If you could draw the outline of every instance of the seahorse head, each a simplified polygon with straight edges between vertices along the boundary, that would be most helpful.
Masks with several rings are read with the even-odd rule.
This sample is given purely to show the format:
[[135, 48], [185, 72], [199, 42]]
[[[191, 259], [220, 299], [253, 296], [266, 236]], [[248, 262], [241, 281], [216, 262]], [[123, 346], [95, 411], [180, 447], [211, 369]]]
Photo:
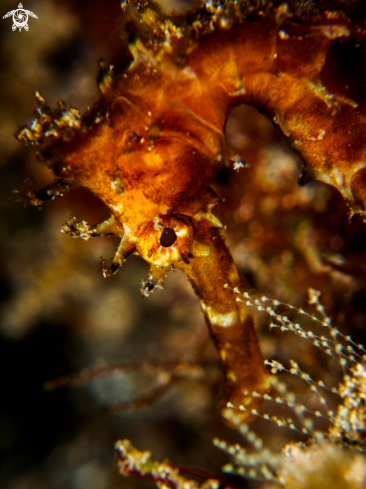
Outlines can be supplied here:
[[[58, 181], [71, 188], [82, 186], [93, 192], [109, 209], [112, 218], [105, 224], [90, 228], [86, 236], [115, 235], [121, 238], [121, 246], [116, 258], [117, 262], [105, 275], [115, 273], [126, 257], [132, 253], [138, 254], [156, 269], [168, 270], [182, 263], [188, 264], [190, 258], [197, 248], [194, 242], [205, 222], [210, 227], [222, 228], [221, 222], [211, 213], [219, 200], [210, 185], [220, 165], [214, 153], [221, 143], [220, 138], [201, 122], [196, 120], [184, 104], [167, 104], [165, 99], [148, 97], [150, 93], [138, 86], [138, 93], [121, 87], [121, 80], [109, 84], [97, 105], [82, 115], [61, 103], [54, 109], [50, 108], [41, 96], [37, 94], [39, 106], [37, 117], [30, 127], [21, 129], [17, 137], [38, 146], [39, 153], [53, 171]], [[74, 221], [63, 230], [74, 236], [80, 236], [80, 224]]]

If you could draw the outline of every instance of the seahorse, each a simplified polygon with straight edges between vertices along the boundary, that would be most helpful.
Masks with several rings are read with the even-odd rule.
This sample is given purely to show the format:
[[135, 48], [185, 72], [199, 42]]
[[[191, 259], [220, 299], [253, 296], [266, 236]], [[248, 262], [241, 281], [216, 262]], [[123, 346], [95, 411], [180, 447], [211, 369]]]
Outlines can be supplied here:
[[142, 295], [147, 296], [156, 288], [162, 287], [163, 278], [173, 268], [181, 270], [186, 274], [197, 295], [224, 368], [226, 381], [224, 399], [236, 407], [243, 403], [244, 391], [266, 392], [268, 381], [256, 335], [250, 300], [237, 302], [233, 291], [245, 294], [248, 286], [236, 266], [221, 233], [225, 228], [214, 212], [221, 200], [210, 187], [220, 168], [234, 158], [225, 142], [223, 130], [230, 110], [240, 104], [251, 104], [267, 114], [280, 129], [290, 145], [304, 160], [303, 180], [314, 177], [338, 188], [349, 204], [352, 211], [365, 215], [366, 132], [364, 96], [357, 87], [345, 95], [343, 84], [333, 94], [323, 85], [322, 76], [331, 78], [332, 69], [327, 64], [333, 44], [345, 39], [359, 42], [365, 38], [365, 30], [340, 11], [329, 11], [294, 2], [277, 7], [270, 1], [259, 7], [256, 2], [241, 1], [224, 3], [209, 1], [194, 13], [183, 17], [164, 14], [154, 2], [135, 2], [132, 7], [122, 2], [126, 25], [134, 25], [135, 36], [131, 48], [134, 60], [126, 70], [117, 75], [112, 66], [101, 66], [100, 99], [82, 114], [60, 101], [53, 109], [37, 91], [38, 113], [30, 127], [23, 127], [15, 134], [19, 140], [35, 146], [42, 160], [54, 171], [55, 183], [47, 188], [27, 191], [28, 201], [37, 206], [79, 186], [86, 187], [108, 207], [111, 218], [95, 226], [74, 217], [61, 227], [64, 234], [85, 239], [113, 235], [121, 240], [111, 265], [103, 264], [103, 275], [107, 277], [117, 272], [130, 254], [137, 254], [151, 265], [148, 276], [142, 284]]

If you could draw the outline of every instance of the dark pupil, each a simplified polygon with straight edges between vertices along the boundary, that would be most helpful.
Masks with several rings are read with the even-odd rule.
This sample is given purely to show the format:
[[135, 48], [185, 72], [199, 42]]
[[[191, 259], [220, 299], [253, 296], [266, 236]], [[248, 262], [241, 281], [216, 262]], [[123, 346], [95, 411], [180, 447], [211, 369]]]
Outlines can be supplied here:
[[162, 233], [161, 237], [160, 238], [160, 244], [164, 247], [169, 247], [173, 245], [177, 239], [177, 236], [174, 230], [170, 228], [165, 228]]

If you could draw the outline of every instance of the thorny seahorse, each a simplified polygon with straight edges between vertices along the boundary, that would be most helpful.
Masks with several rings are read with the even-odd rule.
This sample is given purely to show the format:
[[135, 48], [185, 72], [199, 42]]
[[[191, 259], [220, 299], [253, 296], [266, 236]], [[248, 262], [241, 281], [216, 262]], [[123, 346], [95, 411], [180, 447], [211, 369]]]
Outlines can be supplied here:
[[255, 333], [251, 309], [243, 302], [236, 302], [232, 289], [245, 292], [247, 286], [237, 268], [221, 234], [224, 227], [213, 212], [220, 200], [210, 186], [219, 170], [232, 156], [225, 144], [223, 130], [229, 112], [234, 106], [245, 103], [259, 108], [273, 119], [294, 149], [303, 157], [305, 173], [337, 187], [354, 210], [362, 214], [365, 202], [366, 132], [364, 99], [354, 86], [347, 96], [341, 83], [338, 92], [329, 93], [320, 76], [331, 78], [333, 62], [329, 68], [327, 61], [332, 45], [341, 39], [364, 40], [365, 32], [341, 12], [318, 11], [314, 14], [305, 6], [297, 7], [297, 1], [275, 8], [271, 2], [261, 9], [242, 2], [209, 2], [197, 12], [183, 19], [164, 16], [156, 5], [148, 2], [138, 3], [123, 12], [130, 30], [133, 24], [136, 36], [131, 49], [135, 60], [124, 72], [117, 75], [112, 66], [105, 68], [100, 84], [101, 95], [97, 102], [83, 114], [61, 102], [52, 110], [37, 91], [38, 113], [30, 128], [24, 127], [17, 132], [17, 139], [36, 146], [41, 157], [52, 170], [56, 178], [54, 185], [35, 191], [27, 190], [28, 200], [36, 206], [78, 186], [86, 187], [109, 208], [110, 218], [99, 225], [90, 225], [82, 220], [72, 219], [61, 228], [64, 233], [85, 239], [110, 235], [121, 237], [120, 244], [110, 267], [103, 264], [104, 276], [115, 274], [130, 254], [136, 253], [150, 264], [149, 277], [143, 282], [142, 293], [147, 296], [154, 288], [161, 286], [163, 278], [172, 267], [185, 272], [199, 298], [213, 339], [219, 352], [226, 375], [225, 400], [237, 405], [243, 403], [243, 390], [264, 392], [268, 381]]

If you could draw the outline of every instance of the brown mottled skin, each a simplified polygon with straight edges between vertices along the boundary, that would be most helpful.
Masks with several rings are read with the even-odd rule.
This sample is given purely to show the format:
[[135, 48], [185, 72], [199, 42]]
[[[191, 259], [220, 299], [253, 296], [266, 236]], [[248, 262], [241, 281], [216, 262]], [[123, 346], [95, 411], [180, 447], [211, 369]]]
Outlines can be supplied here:
[[[146, 51], [139, 40], [135, 48], [135, 62], [119, 78], [107, 73], [101, 84], [101, 98], [90, 111], [73, 125], [66, 120], [70, 113], [66, 110], [50, 109], [39, 96], [40, 114], [32, 130], [24, 128], [18, 132], [18, 138], [39, 146], [39, 150], [55, 173], [58, 187], [72, 188], [79, 185], [88, 188], [107, 205], [113, 218], [100, 226], [89, 227], [85, 222], [86, 238], [110, 234], [121, 236], [121, 244], [111, 268], [103, 270], [106, 276], [115, 273], [127, 255], [135, 252], [152, 265], [144, 295], [160, 283], [171, 267], [179, 268], [186, 273], [200, 300], [213, 338], [220, 353], [226, 375], [225, 400], [239, 406], [243, 401], [243, 390], [265, 392], [267, 379], [254, 329], [251, 309], [242, 302], [237, 302], [230, 289], [237, 287], [243, 292], [247, 289], [219, 232], [222, 226], [212, 212], [219, 200], [210, 186], [223, 163], [231, 158], [225, 145], [223, 130], [230, 108], [241, 103], [252, 104], [267, 113], [280, 128], [290, 144], [305, 160], [307, 173], [338, 188], [356, 212], [363, 213], [366, 197], [362, 167], [366, 161], [366, 129], [364, 113], [356, 102], [339, 93], [329, 93], [320, 78], [331, 45], [338, 39], [365, 35], [343, 19], [334, 15], [315, 24], [269, 19], [237, 24], [228, 29], [218, 28], [212, 34], [204, 36], [187, 50], [184, 67], [175, 62], [174, 49], [155, 57], [153, 51]], [[164, 228], [174, 229], [177, 237], [175, 243], [166, 247], [159, 243]], [[85, 238], [75, 223], [69, 223], [64, 232]], [[36, 192], [30, 200], [37, 205], [41, 199]], [[98, 111], [102, 114], [96, 122], [88, 122]], [[50, 126], [56, 127], [53, 135], [45, 136]]]

